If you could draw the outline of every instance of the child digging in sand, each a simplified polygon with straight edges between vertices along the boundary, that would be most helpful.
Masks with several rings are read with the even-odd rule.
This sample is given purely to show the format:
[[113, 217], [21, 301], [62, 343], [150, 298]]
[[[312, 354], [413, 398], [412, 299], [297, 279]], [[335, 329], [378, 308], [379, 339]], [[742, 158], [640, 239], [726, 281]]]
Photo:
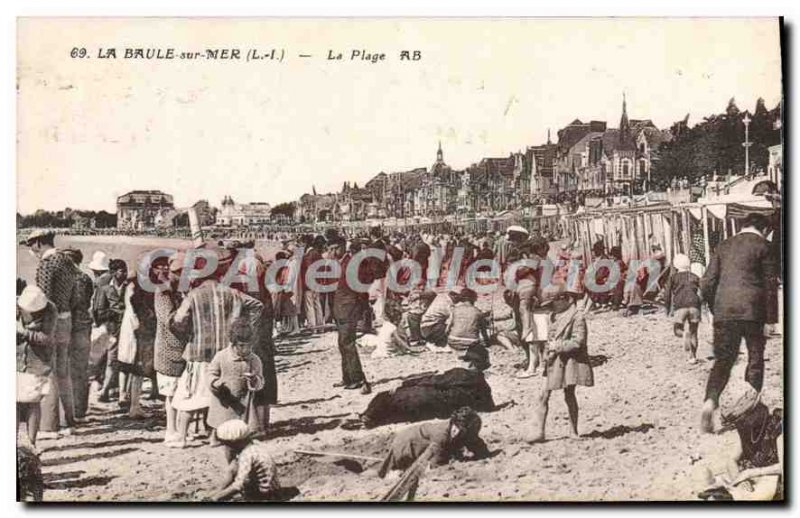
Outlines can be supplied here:
[[216, 430], [218, 439], [225, 449], [225, 457], [228, 464], [228, 469], [220, 489], [206, 498], [212, 501], [220, 501], [232, 499], [247, 501], [259, 501], [279, 499], [281, 489], [277, 475], [276, 464], [267, 450], [266, 445], [253, 439], [247, 423], [241, 420], [235, 419], [224, 422]]
[[462, 407], [454, 412], [448, 421], [443, 420], [423, 423], [405, 428], [396, 433], [391, 443], [390, 450], [377, 474], [382, 478], [391, 470], [405, 470], [429, 447], [435, 450], [432, 459], [434, 465], [444, 465], [454, 458], [462, 461], [464, 448], [471, 452], [475, 460], [488, 456], [489, 452], [485, 443], [480, 437], [482, 422], [479, 415], [469, 407]]

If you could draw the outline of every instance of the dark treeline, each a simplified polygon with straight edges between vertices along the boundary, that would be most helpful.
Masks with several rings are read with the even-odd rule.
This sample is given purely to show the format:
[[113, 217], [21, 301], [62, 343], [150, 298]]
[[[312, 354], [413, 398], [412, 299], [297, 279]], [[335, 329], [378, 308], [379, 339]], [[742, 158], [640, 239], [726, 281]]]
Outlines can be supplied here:
[[117, 216], [104, 210], [98, 211], [93, 211], [73, 210], [69, 208], [60, 211], [51, 212], [53, 211], [38, 210], [32, 214], [23, 216], [17, 212], [17, 228], [24, 228], [34, 227], [47, 228], [69, 228], [75, 226], [90, 228], [93, 219], [95, 228], [115, 228], [117, 224]]
[[744, 116], [748, 113], [751, 119], [749, 128], [750, 154], [749, 158], [751, 174], [767, 168], [769, 157], [768, 147], [781, 143], [781, 134], [780, 123], [775, 123], [781, 120], [781, 104], [768, 111], [763, 99], [759, 98], [753, 113], [739, 110], [734, 99], [730, 100], [726, 110], [722, 113], [708, 116], [691, 128], [688, 123], [689, 115], [683, 120], [676, 123], [670, 128], [673, 137], [671, 141], [663, 143], [659, 149], [658, 159], [653, 164], [653, 180], [657, 187], [665, 188], [673, 177], [686, 177], [693, 182], [706, 174], [709, 180], [715, 171], [722, 178], [730, 172], [734, 175], [743, 174], [745, 170], [745, 149], [743, 145], [745, 134]]

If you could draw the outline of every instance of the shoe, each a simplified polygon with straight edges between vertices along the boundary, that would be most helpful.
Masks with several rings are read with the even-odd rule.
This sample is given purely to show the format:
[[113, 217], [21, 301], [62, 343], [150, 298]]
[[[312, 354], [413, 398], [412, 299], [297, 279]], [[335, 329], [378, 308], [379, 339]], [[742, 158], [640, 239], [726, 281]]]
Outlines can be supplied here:
[[172, 434], [168, 433], [166, 433], [164, 437], [163, 442], [164, 443], [178, 442], [181, 436], [177, 433]]
[[128, 417], [133, 420], [143, 420], [147, 418], [148, 417], [144, 412], [138, 411], [140, 412], [129, 412]]
[[87, 418], [84, 416], [75, 416], [74, 418], [74, 422], [78, 424], [82, 424], [87, 422]]
[[335, 389], [336, 388], [346, 387], [348, 384], [343, 381], [339, 381], [341, 382], [337, 382], [332, 385]]
[[346, 390], [353, 390], [361, 388], [364, 383], [362, 382], [356, 382], [344, 386], [345, 391]]
[[131, 404], [130, 400], [124, 399], [120, 399], [118, 402], [118, 407], [121, 409], [129, 409]]
[[368, 382], [364, 382], [362, 386], [360, 391], [361, 395], [367, 395], [371, 394], [371, 387], [369, 383]]
[[60, 430], [60, 434], [65, 437], [73, 435], [74, 431], [72, 427], [67, 427]]
[[37, 439], [58, 439], [60, 434], [56, 431], [39, 431], [37, 435]]
[[165, 443], [165, 446], [169, 448], [178, 449], [182, 449], [186, 448], [187, 445], [186, 441], [176, 440], [174, 441]]
[[110, 398], [108, 394], [106, 393], [102, 393], [97, 399], [98, 402], [103, 403], [108, 403], [110, 402]]

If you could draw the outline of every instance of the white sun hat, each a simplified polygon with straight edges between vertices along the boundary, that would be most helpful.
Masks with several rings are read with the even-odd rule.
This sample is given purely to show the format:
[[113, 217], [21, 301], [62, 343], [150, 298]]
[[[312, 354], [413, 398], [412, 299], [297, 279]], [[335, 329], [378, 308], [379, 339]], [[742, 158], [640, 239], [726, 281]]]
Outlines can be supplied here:
[[689, 257], [684, 254], [676, 254], [673, 260], [673, 264], [676, 269], [680, 271], [689, 271], [691, 266], [691, 262]]
[[43, 310], [47, 305], [48, 301], [46, 296], [40, 288], [36, 286], [27, 286], [16, 301], [20, 309], [29, 313], [34, 313]]
[[107, 254], [99, 250], [94, 252], [92, 259], [88, 266], [89, 269], [96, 271], [105, 271], [109, 270], [109, 260]]
[[524, 227], [516, 225], [514, 225], [507, 228], [507, 232], [515, 232], [522, 233], [527, 235], [530, 233]]

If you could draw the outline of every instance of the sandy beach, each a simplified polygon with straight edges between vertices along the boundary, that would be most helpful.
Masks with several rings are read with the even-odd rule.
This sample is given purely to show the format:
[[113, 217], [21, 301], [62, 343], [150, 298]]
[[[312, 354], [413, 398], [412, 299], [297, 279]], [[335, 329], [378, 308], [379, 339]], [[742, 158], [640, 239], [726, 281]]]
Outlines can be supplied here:
[[[692, 500], [699, 489], [695, 479], [700, 467], [715, 463], [735, 438], [735, 432], [703, 436], [698, 431], [699, 411], [711, 355], [709, 323], [701, 324], [700, 364], [687, 364], [680, 340], [671, 336], [671, 324], [661, 313], [626, 318], [607, 312], [590, 315], [589, 349], [595, 374], [595, 387], [578, 389], [581, 439], [569, 439], [566, 406], [559, 392], [551, 400], [547, 442], [532, 446], [523, 441], [533, 422], [533, 408], [544, 378], [515, 379], [513, 366], [523, 353], [491, 349], [492, 368], [486, 374], [499, 410], [483, 414], [483, 436], [496, 456], [485, 460], [455, 463], [426, 472], [417, 494], [417, 500], [573, 501]], [[381, 457], [393, 431], [409, 425], [400, 424], [368, 429], [348, 430], [373, 397], [330, 387], [338, 380], [339, 359], [334, 332], [312, 338], [278, 341], [279, 405], [272, 410], [272, 425], [267, 442], [278, 464], [281, 483], [299, 487], [298, 501], [378, 500], [393, 483], [376, 477], [368, 465], [296, 454], [295, 449], [342, 452]], [[146, 402], [147, 419], [133, 422], [113, 404], [93, 404], [86, 423], [70, 437], [40, 441], [47, 501], [193, 501], [215, 485], [224, 463], [222, 450], [198, 439], [184, 450], [170, 450], [162, 444], [164, 420], [160, 402]], [[375, 393], [395, 387], [404, 379], [417, 374], [463, 365], [453, 353], [373, 359], [362, 349], [362, 361]], [[783, 353], [780, 338], [767, 341], [764, 400], [769, 407], [782, 406]], [[731, 379], [742, 379], [745, 357], [744, 346]]]

